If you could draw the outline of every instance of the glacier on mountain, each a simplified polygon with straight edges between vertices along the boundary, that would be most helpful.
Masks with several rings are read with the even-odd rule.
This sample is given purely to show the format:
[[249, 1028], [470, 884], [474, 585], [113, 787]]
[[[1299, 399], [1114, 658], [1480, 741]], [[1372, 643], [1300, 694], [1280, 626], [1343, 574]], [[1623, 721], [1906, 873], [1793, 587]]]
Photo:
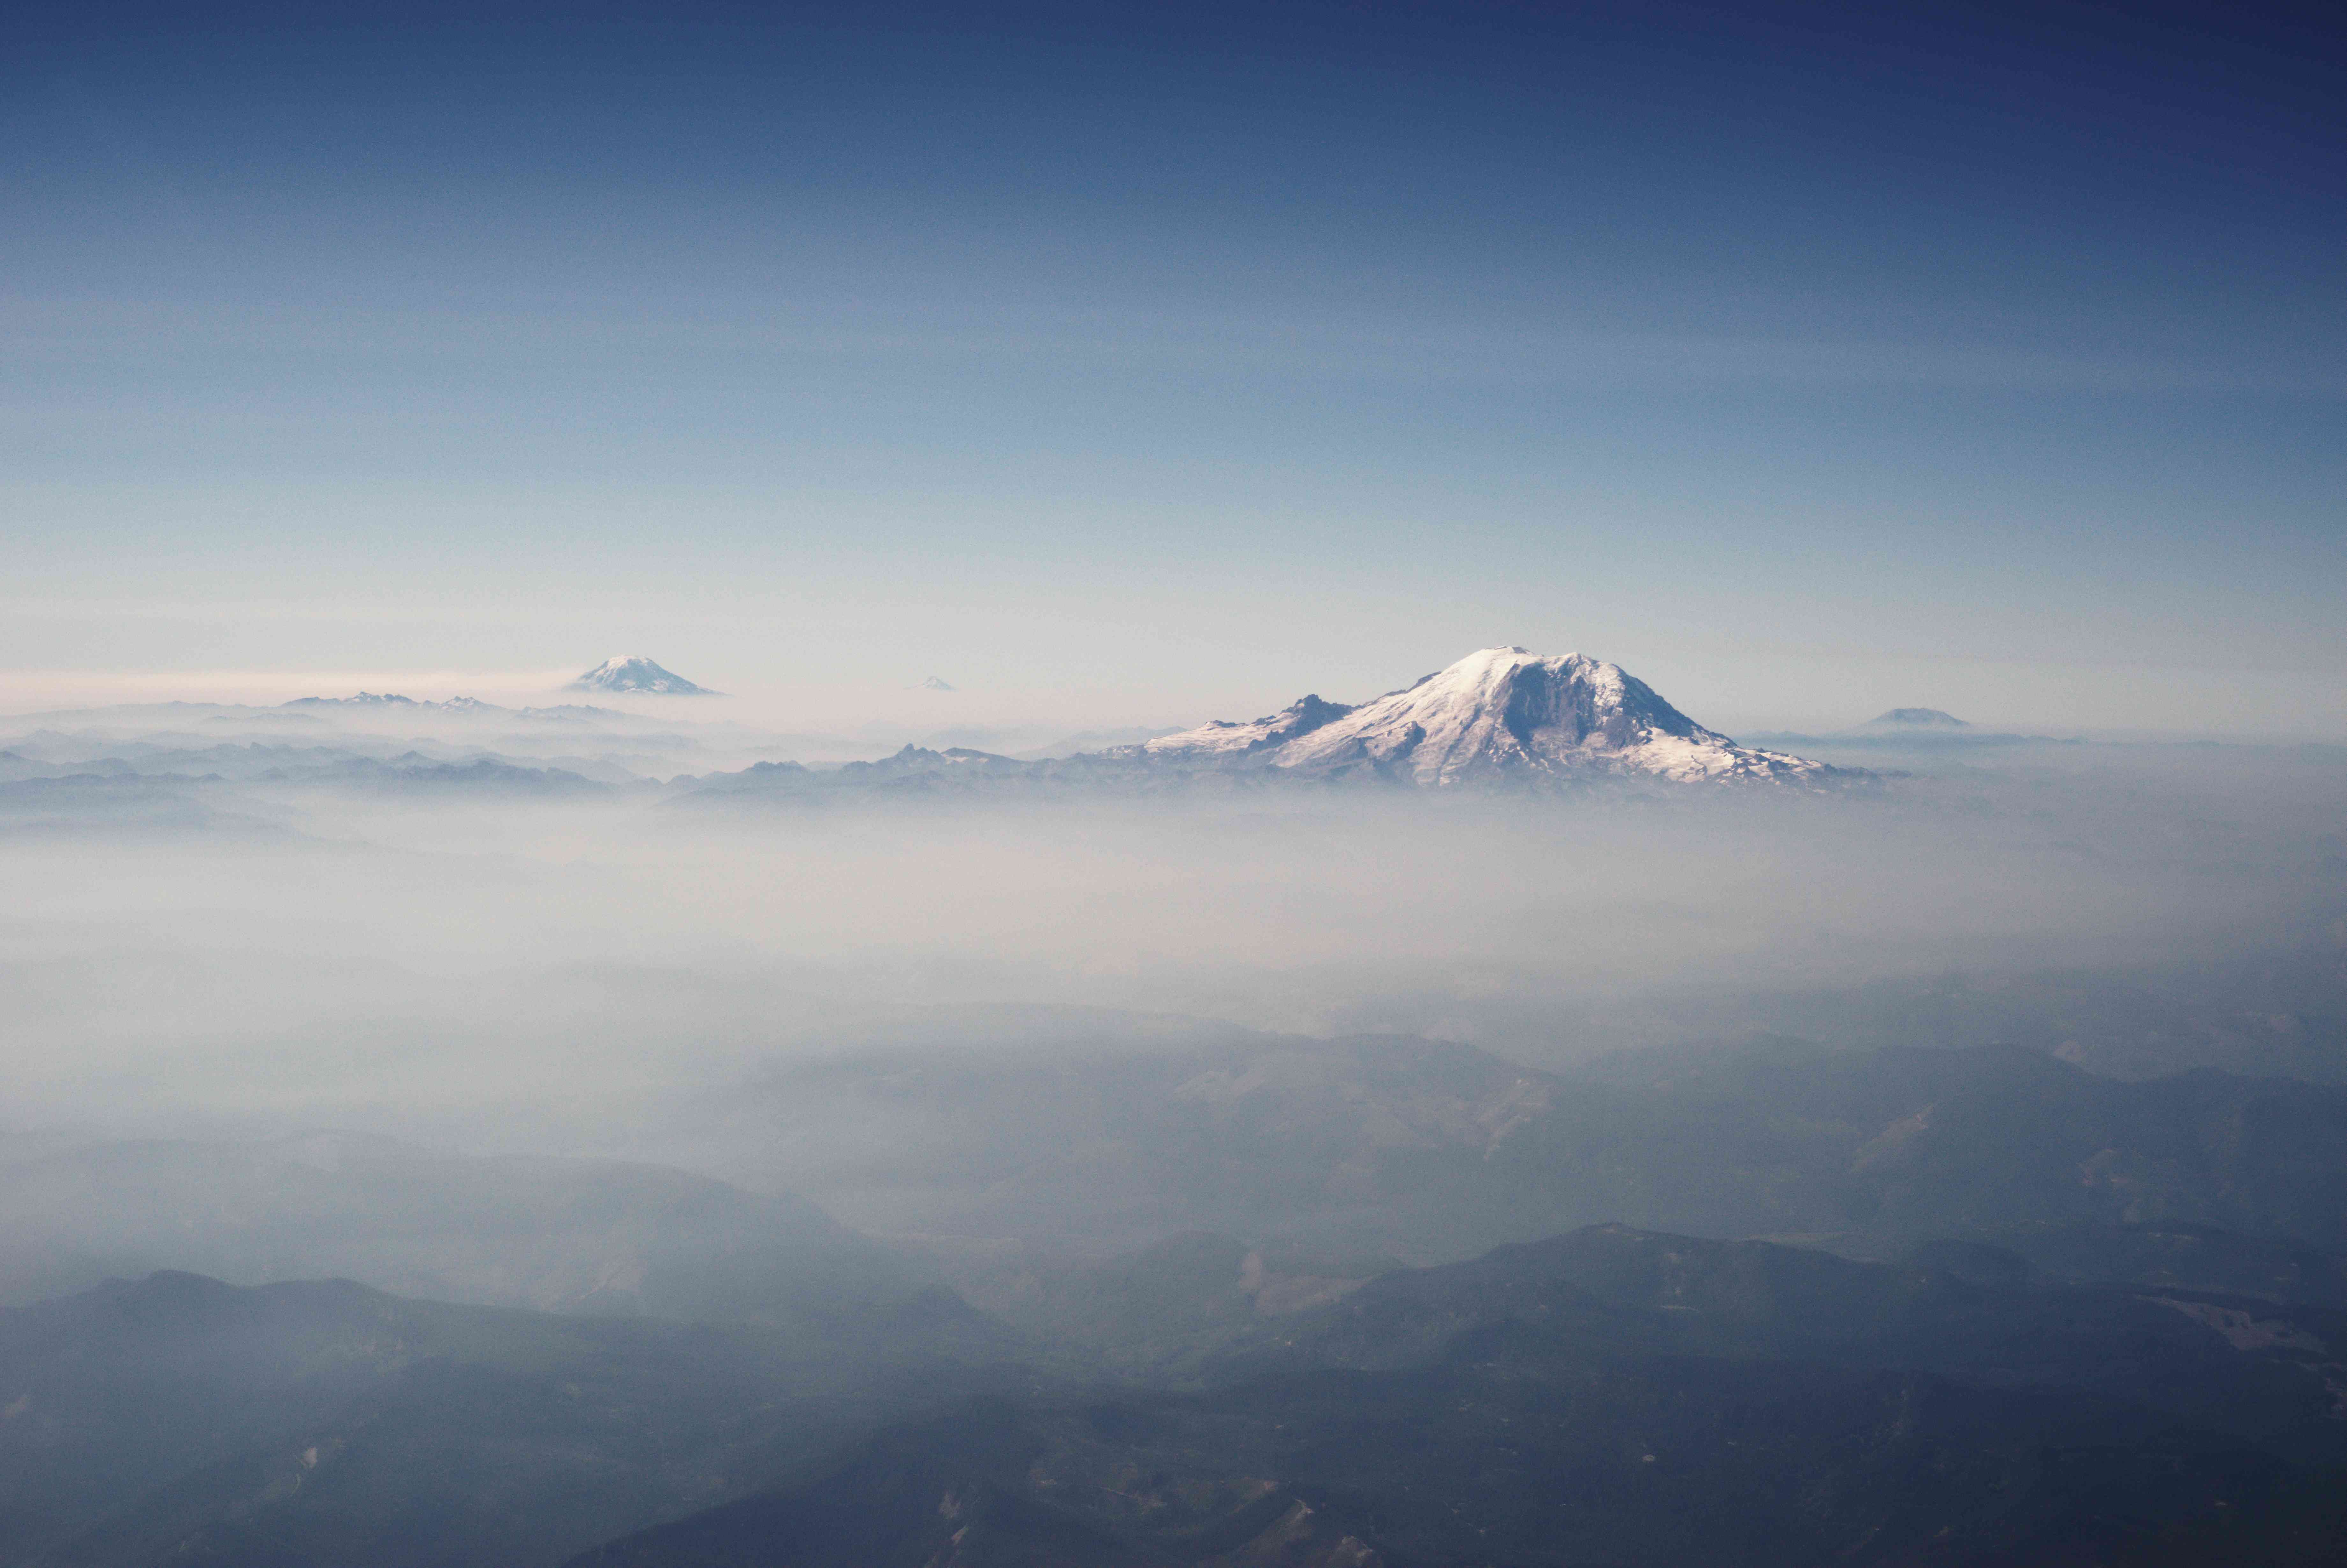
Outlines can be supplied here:
[[1150, 739], [1122, 751], [1157, 759], [1184, 759], [1205, 757], [1234, 757], [1260, 752], [1307, 734], [1354, 711], [1350, 706], [1327, 702], [1316, 695], [1307, 695], [1280, 712], [1251, 721], [1213, 721], [1190, 730]]
[[678, 791], [706, 805], [753, 797], [805, 799], [853, 791], [907, 797], [1006, 790], [1153, 792], [1320, 784], [1385, 788], [1563, 790], [1601, 785], [1789, 787], [1815, 790], [1875, 779], [1876, 775], [1747, 747], [1696, 723], [1616, 665], [1578, 655], [1543, 657], [1513, 647], [1481, 650], [1400, 690], [1356, 707], [1309, 695], [1272, 714], [1246, 721], [1220, 720], [1130, 744], [1022, 760], [960, 748], [940, 751], [909, 745], [887, 759], [822, 769], [766, 765], [735, 773], [674, 779]]
[[1476, 783], [1565, 783], [1605, 779], [1820, 785], [1840, 770], [1809, 759], [1747, 748], [1695, 722], [1620, 667], [1579, 654], [1546, 657], [1511, 646], [1480, 650], [1405, 688], [1355, 707], [1307, 696], [1279, 713], [1245, 723], [1217, 721], [1112, 753], [1151, 761], [1266, 768], [1300, 778], [1376, 777], [1437, 789]]
[[607, 691], [643, 695], [721, 695], [674, 674], [646, 656], [618, 656], [586, 672], [570, 684], [569, 689]]

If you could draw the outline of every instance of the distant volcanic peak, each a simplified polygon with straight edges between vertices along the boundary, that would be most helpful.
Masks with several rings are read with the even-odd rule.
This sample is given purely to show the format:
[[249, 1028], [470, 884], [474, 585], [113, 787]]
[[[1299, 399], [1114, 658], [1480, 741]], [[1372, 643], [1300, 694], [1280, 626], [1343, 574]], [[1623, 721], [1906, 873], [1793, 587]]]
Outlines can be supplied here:
[[950, 693], [958, 690], [956, 687], [936, 675], [930, 675], [918, 683], [917, 688], [935, 692]]
[[646, 656], [636, 655], [613, 657], [582, 675], [568, 689], [652, 695], [721, 695], [674, 674]]
[[1279, 749], [1273, 765], [1323, 772], [1361, 769], [1405, 775], [1421, 785], [1435, 786], [1514, 775], [1644, 774], [1685, 780], [1780, 776], [1788, 767], [1818, 771], [1817, 766], [1748, 751], [1695, 723], [1617, 665], [1577, 654], [1546, 657], [1511, 646], [1480, 650], [1405, 688], [1378, 699]]
[[1510, 780], [1569, 780], [1603, 776], [1640, 777], [1683, 782], [1747, 780], [1819, 782], [1831, 771], [1819, 763], [1743, 748], [1697, 724], [1618, 666], [1578, 654], [1547, 657], [1510, 646], [1481, 650], [1405, 687], [1355, 708], [1308, 696], [1280, 713], [1244, 723], [1219, 721], [1128, 748], [1122, 754], [1148, 759], [1267, 767], [1301, 775], [1374, 775], [1431, 787]]
[[1351, 706], [1328, 701], [1310, 693], [1279, 712], [1245, 722], [1214, 720], [1193, 729], [1148, 740], [1134, 749], [1150, 757], [1240, 755], [1279, 746], [1319, 728], [1355, 711]]
[[1829, 771], [1820, 764], [1746, 748], [1696, 723], [1618, 665], [1580, 654], [1541, 656], [1513, 646], [1483, 649], [1277, 749], [1268, 759], [1274, 767], [1320, 773], [1374, 772], [1431, 787], [1508, 779], [1567, 781], [1599, 777], [1642, 777], [1671, 781], [1818, 781]]
[[1970, 724], [1942, 710], [1922, 708], [1895, 708], [1868, 721], [1867, 728], [1889, 728], [1960, 729], [1973, 728]]

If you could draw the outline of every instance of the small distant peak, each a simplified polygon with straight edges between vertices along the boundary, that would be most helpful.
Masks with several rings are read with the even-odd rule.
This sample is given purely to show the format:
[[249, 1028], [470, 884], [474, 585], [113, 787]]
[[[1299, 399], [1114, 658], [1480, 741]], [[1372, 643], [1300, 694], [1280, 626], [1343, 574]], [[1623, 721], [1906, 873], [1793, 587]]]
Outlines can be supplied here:
[[1922, 708], [1895, 708], [1867, 722], [1870, 727], [1912, 728], [1961, 729], [1973, 728], [1970, 724], [1942, 710]]
[[937, 675], [930, 675], [918, 683], [917, 689], [945, 693], [956, 692], [958, 688]]
[[609, 659], [572, 682], [569, 689], [615, 692], [641, 695], [722, 695], [671, 672], [645, 655], [627, 655]]

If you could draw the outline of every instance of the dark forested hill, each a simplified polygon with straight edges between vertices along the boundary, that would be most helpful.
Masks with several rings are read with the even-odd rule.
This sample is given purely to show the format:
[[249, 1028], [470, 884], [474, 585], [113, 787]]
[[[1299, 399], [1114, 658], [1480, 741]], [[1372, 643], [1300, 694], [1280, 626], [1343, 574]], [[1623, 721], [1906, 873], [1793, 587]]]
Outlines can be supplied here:
[[2100, 1077], [2036, 1051], [2004, 1046], [1833, 1051], [1784, 1040], [1714, 1050], [1634, 1052], [1568, 1076], [1536, 1072], [1461, 1044], [1376, 1037], [1319, 1042], [1259, 1036], [1175, 1047], [1018, 1054], [902, 1053], [790, 1067], [703, 1108], [689, 1127], [712, 1146], [736, 1149], [747, 1180], [801, 1190], [852, 1223], [878, 1230], [991, 1238], [1051, 1236], [1105, 1250], [1195, 1229], [1434, 1263], [1607, 1219], [1706, 1236], [1836, 1236], [1852, 1248], [1887, 1255], [1935, 1237], [2075, 1226], [2204, 1226], [2270, 1241], [2347, 1251], [2347, 1088], [2200, 1072], [2139, 1083]]
[[1925, 1269], [1865, 1265], [1761, 1243], [1717, 1244], [1608, 1226], [1439, 1269], [1391, 1273], [1232, 1352], [1195, 1392], [987, 1400], [880, 1435], [773, 1490], [585, 1554], [578, 1568], [764, 1568], [946, 1563], [1158, 1564], [1714, 1564], [2123, 1563], [2224, 1537], [2228, 1519], [2320, 1507], [2303, 1490], [2347, 1462], [2347, 1320], [2335, 1312], [2124, 1291], [1983, 1287]]
[[771, 1187], [805, 1186], [927, 1235], [930, 1257], [856, 1233], [810, 1204], [651, 1166], [446, 1158], [369, 1139], [87, 1145], [20, 1157], [0, 1202], [17, 1236], [215, 1258], [254, 1278], [323, 1261], [436, 1290], [556, 1305], [572, 1315], [427, 1303], [331, 1280], [241, 1288], [170, 1272], [0, 1312], [0, 1566], [403, 1568], [416, 1564], [858, 1565], [1513, 1565], [2174, 1563], [2190, 1555], [2303, 1563], [2347, 1454], [2347, 1090], [2208, 1073], [2122, 1083], [2023, 1048], [1829, 1050], [1791, 1041], [1619, 1056], [1571, 1075], [1538, 1073], [1463, 1045], [1377, 1037], [1319, 1043], [1231, 1033], [1092, 1051], [901, 1054], [794, 1066], [702, 1114], [717, 1147], [756, 1151]]
[[812, 1306], [905, 1301], [936, 1279], [918, 1257], [852, 1232], [802, 1198], [756, 1194], [675, 1169], [605, 1160], [449, 1156], [383, 1137], [326, 1134], [241, 1143], [157, 1139], [80, 1145], [0, 1163], [0, 1300], [28, 1300], [87, 1286], [106, 1274], [132, 1275], [167, 1268], [243, 1283], [336, 1276], [426, 1298], [590, 1313], [632, 1313], [719, 1320], [763, 1317]]
[[339, 1281], [239, 1288], [188, 1273], [159, 1275], [0, 1314], [0, 1563], [124, 1568], [170, 1562], [315, 1566], [549, 1563], [596, 1541], [746, 1491], [876, 1417], [910, 1412], [953, 1392], [1003, 1352], [1007, 1341], [983, 1319], [942, 1293], [889, 1308], [743, 1328], [575, 1318], [410, 1301]]

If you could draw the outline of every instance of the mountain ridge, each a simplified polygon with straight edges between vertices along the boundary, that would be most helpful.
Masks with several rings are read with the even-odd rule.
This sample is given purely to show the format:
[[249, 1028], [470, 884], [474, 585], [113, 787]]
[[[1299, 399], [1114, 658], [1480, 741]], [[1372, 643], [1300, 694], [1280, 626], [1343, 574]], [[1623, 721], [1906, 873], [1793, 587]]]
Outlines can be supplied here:
[[941, 752], [909, 744], [887, 759], [828, 770], [773, 768], [686, 779], [688, 793], [709, 797], [764, 793], [805, 795], [860, 787], [909, 794], [1013, 786], [1060, 789], [1364, 783], [1418, 789], [1493, 789], [1567, 791], [1595, 785], [1788, 788], [1816, 792], [1875, 779], [1868, 772], [1748, 747], [1696, 722], [1617, 665], [1578, 654], [1544, 656], [1509, 647], [1479, 650], [1405, 687], [1358, 706], [1307, 694], [1277, 711], [1251, 720], [1213, 720], [1189, 729], [1102, 749], [1025, 760], [957, 747]]
[[[1621, 667], [1577, 653], [1545, 657], [1513, 646], [1479, 650], [1402, 688], [1350, 709], [1306, 698], [1289, 710], [1297, 718], [1269, 749], [1266, 764], [1306, 776], [1335, 777], [1361, 771], [1433, 788], [1508, 779], [1569, 781], [1600, 777], [1646, 778], [1679, 782], [1744, 781], [1819, 783], [1833, 770], [1806, 759], [1748, 748], [1695, 722]], [[1200, 730], [1148, 743], [1157, 756], [1193, 751], [1211, 744]]]
[[567, 689], [669, 696], [723, 695], [675, 674], [644, 655], [621, 655], [610, 658], [579, 677]]

